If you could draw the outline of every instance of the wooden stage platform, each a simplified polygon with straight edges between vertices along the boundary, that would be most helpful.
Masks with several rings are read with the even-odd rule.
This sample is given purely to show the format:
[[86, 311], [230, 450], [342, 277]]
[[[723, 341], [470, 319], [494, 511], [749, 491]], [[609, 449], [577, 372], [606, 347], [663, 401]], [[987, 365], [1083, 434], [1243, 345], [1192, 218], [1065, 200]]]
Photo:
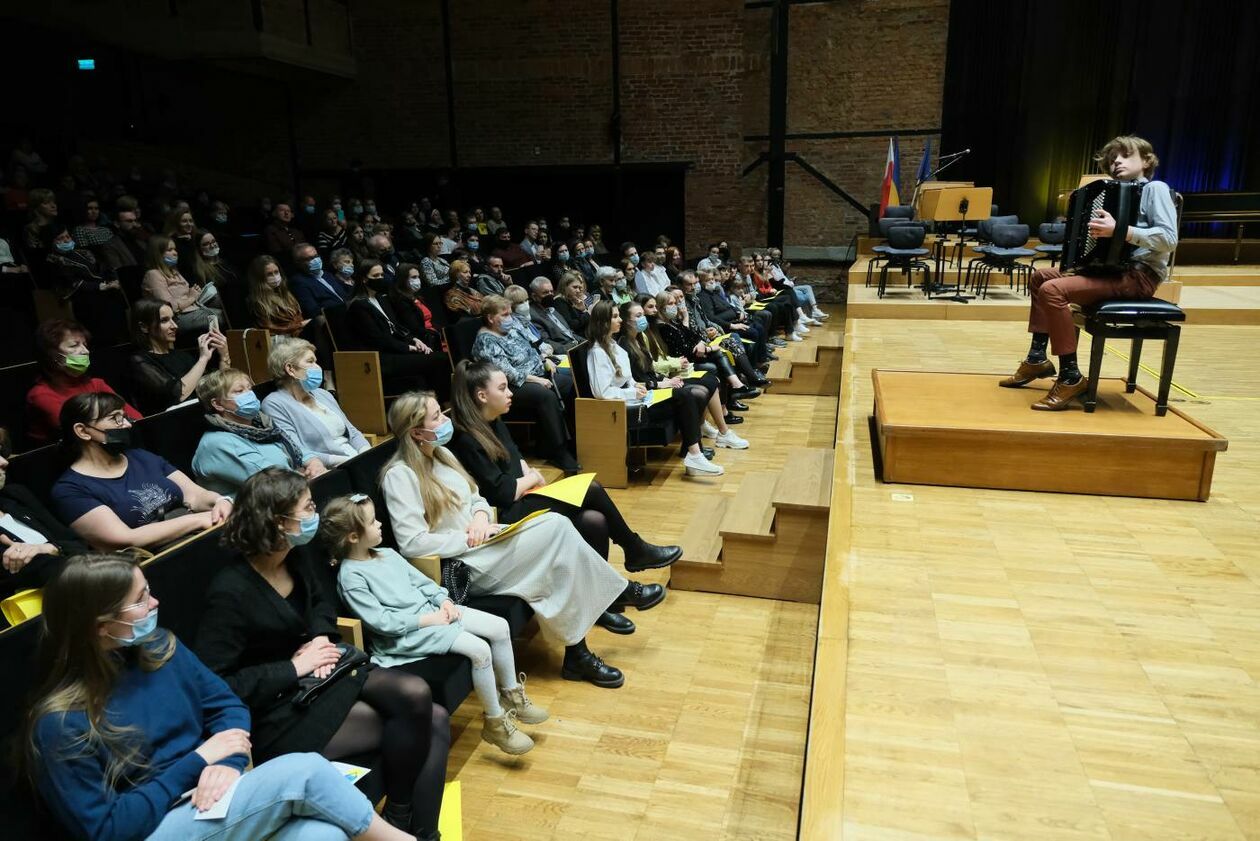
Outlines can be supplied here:
[[1050, 389], [1048, 380], [1018, 390], [997, 387], [1001, 374], [977, 374], [875, 369], [871, 374], [874, 396], [873, 433], [881, 455], [883, 479], [889, 482], [1030, 491], [1043, 491], [1205, 501], [1209, 497], [1216, 453], [1228, 448], [1225, 438], [1174, 407], [1163, 417], [1155, 416], [1155, 397], [1143, 389], [1127, 394], [1123, 380], [1105, 379], [1100, 382], [1097, 410], [1087, 415], [1078, 403], [1064, 412], [1036, 412], [1029, 407]]

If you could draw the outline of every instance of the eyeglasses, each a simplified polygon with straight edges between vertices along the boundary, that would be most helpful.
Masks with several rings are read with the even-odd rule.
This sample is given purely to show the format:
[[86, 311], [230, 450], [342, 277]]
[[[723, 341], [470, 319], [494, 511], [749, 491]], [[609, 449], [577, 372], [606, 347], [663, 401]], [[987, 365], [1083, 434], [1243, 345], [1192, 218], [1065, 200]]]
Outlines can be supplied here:
[[108, 421], [114, 427], [120, 427], [130, 424], [130, 420], [127, 416], [124, 410], [118, 410], [98, 419], [98, 421]]
[[141, 594], [141, 599], [136, 603], [124, 606], [119, 611], [120, 616], [136, 608], [147, 608], [150, 600], [151, 591], [150, 586], [147, 582]]
[[300, 521], [305, 519], [317, 511], [316, 504], [312, 498], [306, 505], [299, 509], [299, 513], [307, 516], [281, 515], [285, 518]]

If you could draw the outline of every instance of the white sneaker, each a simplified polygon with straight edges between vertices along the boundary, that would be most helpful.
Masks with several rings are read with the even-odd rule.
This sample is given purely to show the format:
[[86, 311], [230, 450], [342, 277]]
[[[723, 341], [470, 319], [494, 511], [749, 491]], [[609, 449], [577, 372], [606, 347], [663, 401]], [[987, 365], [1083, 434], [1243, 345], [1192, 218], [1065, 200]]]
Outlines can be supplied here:
[[821, 320], [825, 320], [830, 318], [830, 314], [827, 313], [818, 308], [814, 308], [813, 312], [810, 314], [813, 318]]
[[717, 428], [707, 420], [702, 422], [702, 437], [713, 439], [720, 437]]
[[794, 332], [788, 337], [789, 341], [799, 342], [803, 342], [803, 338], [798, 329], [798, 332]]
[[717, 436], [714, 445], [715, 447], [737, 449], [748, 449], [749, 445], [748, 441], [740, 437], [732, 430], [728, 428], [727, 432]]
[[795, 329], [798, 334], [804, 335], [809, 333], [810, 331], [807, 325], [808, 319], [802, 318], [798, 323]]
[[720, 465], [710, 462], [701, 454], [692, 455], [690, 453], [685, 456], [683, 461], [687, 475], [694, 476], [702, 475], [715, 476], [722, 475], [725, 471]]

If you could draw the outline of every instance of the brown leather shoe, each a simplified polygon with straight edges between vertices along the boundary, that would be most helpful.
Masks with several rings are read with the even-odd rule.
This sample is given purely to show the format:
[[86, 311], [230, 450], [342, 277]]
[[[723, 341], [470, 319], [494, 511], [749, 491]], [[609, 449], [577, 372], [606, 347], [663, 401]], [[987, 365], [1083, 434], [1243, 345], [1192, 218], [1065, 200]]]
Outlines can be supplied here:
[[1032, 405], [1032, 409], [1042, 411], [1059, 411], [1066, 410], [1074, 399], [1081, 397], [1087, 392], [1089, 383], [1087, 378], [1082, 376], [1079, 381], [1073, 384], [1067, 384], [1057, 380], [1046, 396]]
[[1014, 375], [1000, 381], [999, 386], [1007, 388], [1018, 388], [1028, 384], [1036, 379], [1055, 376], [1056, 370], [1052, 362], [1047, 359], [1039, 363], [1035, 363], [1025, 360], [1021, 362]]

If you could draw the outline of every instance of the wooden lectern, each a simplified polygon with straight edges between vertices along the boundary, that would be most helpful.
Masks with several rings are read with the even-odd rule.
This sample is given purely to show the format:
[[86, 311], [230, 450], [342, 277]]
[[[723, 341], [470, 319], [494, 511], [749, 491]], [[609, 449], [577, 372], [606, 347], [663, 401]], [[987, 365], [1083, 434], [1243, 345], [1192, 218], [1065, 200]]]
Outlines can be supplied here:
[[[924, 184], [921, 206], [921, 219], [937, 222], [962, 222], [964, 229], [967, 221], [978, 221], [990, 218], [992, 203], [992, 187], [949, 186], [928, 190]], [[962, 302], [968, 300], [960, 295], [959, 284], [947, 288], [942, 282], [943, 272], [944, 238], [938, 234], [935, 250], [936, 264], [935, 290], [924, 290], [930, 298], [933, 291], [952, 292], [955, 300]], [[961, 268], [964, 238], [960, 233], [959, 267]]]

